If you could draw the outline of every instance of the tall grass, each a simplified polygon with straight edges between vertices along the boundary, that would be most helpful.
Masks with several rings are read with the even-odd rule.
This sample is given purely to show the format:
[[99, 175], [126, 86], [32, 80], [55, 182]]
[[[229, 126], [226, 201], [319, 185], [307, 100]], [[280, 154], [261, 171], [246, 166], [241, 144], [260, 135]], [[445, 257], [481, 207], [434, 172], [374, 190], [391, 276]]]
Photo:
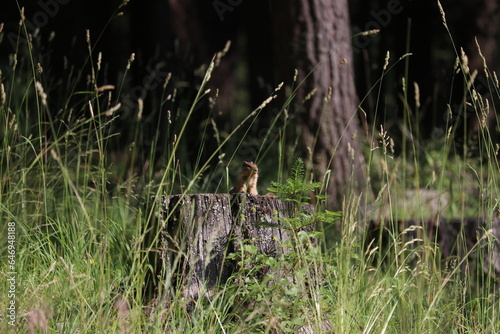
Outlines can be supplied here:
[[[499, 176], [498, 147], [492, 127], [480, 122], [477, 142], [482, 158], [472, 158], [463, 150], [456, 152], [453, 140], [457, 129], [451, 122], [439, 141], [423, 144], [410, 126], [415, 120], [417, 102], [405, 91], [407, 116], [403, 125], [409, 139], [405, 154], [396, 155], [392, 150], [391, 134], [386, 132], [378, 117], [373, 125], [367, 159], [373, 187], [379, 195], [371, 207], [378, 209], [385, 241], [370, 242], [360, 229], [368, 223], [359, 220], [359, 197], [344, 198], [342, 227], [332, 236], [331, 229], [316, 235], [322, 247], [314, 248], [308, 242], [310, 235], [296, 233], [290, 246], [294, 250], [278, 260], [261, 255], [258, 260], [272, 270], [260, 280], [243, 269], [209, 298], [199, 301], [191, 312], [186, 312], [186, 302], [170, 283], [171, 273], [163, 272], [156, 300], [145, 300], [146, 274], [151, 270], [147, 256], [154, 244], [149, 238], [158, 208], [149, 203], [149, 196], [176, 193], [226, 191], [231, 183], [230, 169], [239, 163], [238, 151], [226, 151], [249, 139], [245, 135], [266, 104], [253, 111], [225, 137], [218, 136], [218, 148], [202, 156], [205, 142], [201, 139], [197, 162], [189, 165], [185, 154], [188, 123], [198, 106], [214, 95], [205, 88], [217, 61], [209, 65], [194, 101], [176, 101], [174, 84], [168, 76], [156, 92], [160, 98], [148, 102], [157, 110], [187, 105], [173, 123], [157, 121], [155, 138], [145, 153], [141, 140], [146, 136], [139, 102], [136, 116], [129, 119], [133, 141], [117, 158], [109, 149], [118, 135], [113, 128], [120, 114], [114, 108], [127, 88], [124, 83], [114, 89], [98, 86], [99, 64], [92, 64], [89, 86], [83, 91], [68, 91], [65, 107], [56, 112], [51, 105], [48, 71], [33, 59], [38, 50], [20, 44], [10, 64], [2, 63], [0, 100], [1, 124], [0, 160], [1, 264], [0, 329], [4, 332], [30, 333], [39, 330], [60, 333], [96, 333], [101, 332], [142, 333], [307, 333], [489, 333], [500, 332], [498, 278], [483, 273], [483, 264], [493, 274], [491, 251], [498, 243], [487, 224], [468, 254], [443, 261], [434, 240], [426, 237], [424, 226], [399, 227], [394, 223], [404, 218], [479, 217], [490, 223], [499, 215]], [[7, 252], [7, 221], [16, 223], [16, 320], [14, 328], [6, 322], [9, 268], [5, 260]], [[488, 106], [496, 111], [494, 103], [483, 98], [475, 90], [463, 56], [457, 50], [460, 68], [468, 84], [463, 104], [482, 121]], [[271, 138], [272, 134], [289, 131], [284, 107], [276, 114], [284, 119], [277, 132], [268, 132], [258, 154], [264, 165], [266, 156], [273, 148], [282, 155], [294, 143], [288, 143], [283, 135]], [[499, 87], [495, 74], [486, 69], [490, 95], [499, 97]], [[233, 256], [243, 263], [256, 261], [248, 257], [254, 250], [250, 248]], [[373, 92], [392, 66], [389, 60]], [[288, 278], [276, 276], [276, 272], [284, 268], [291, 274]], [[281, 162], [276, 179], [286, 178]], [[421, 190], [431, 192], [434, 197], [429, 203]], [[329, 220], [328, 212], [319, 211], [322, 220]], [[476, 266], [469, 265], [469, 257], [475, 257]], [[208, 166], [214, 159], [220, 162], [215, 166]], [[467, 240], [462, 230], [462, 244]], [[273, 95], [287, 93], [277, 90]], [[152, 238], [158, 240], [159, 230]]]

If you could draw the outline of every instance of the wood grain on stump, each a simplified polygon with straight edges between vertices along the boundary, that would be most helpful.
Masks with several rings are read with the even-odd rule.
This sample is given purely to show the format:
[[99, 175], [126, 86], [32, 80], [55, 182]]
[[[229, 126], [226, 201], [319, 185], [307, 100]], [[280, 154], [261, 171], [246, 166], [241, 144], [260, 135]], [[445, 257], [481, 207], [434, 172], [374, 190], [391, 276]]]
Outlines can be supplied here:
[[[227, 259], [227, 254], [239, 252], [243, 243], [254, 245], [260, 253], [277, 257], [288, 252], [284, 244], [292, 238], [292, 231], [284, 220], [292, 217], [298, 212], [295, 203], [269, 197], [244, 194], [193, 194], [191, 195], [179, 195], [163, 196], [154, 200], [160, 202], [159, 219], [157, 228], [153, 228], [153, 234], [158, 227], [161, 231], [157, 244], [159, 251], [153, 266], [164, 266], [162, 276], [173, 283], [175, 289], [181, 289], [182, 296], [188, 301], [196, 301], [199, 297], [212, 295], [214, 287], [225, 283], [237, 267], [236, 263]], [[313, 209], [312, 205], [307, 205], [300, 210], [307, 210], [310, 214]], [[313, 230], [314, 226], [310, 225], [303, 230]]]

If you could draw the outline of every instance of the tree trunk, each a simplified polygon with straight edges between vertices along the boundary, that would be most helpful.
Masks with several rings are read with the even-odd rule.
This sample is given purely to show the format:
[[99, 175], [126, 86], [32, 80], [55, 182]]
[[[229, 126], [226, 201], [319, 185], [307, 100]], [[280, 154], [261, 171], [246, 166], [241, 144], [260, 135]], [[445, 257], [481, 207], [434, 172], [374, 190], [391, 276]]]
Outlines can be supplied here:
[[[241, 252], [242, 245], [254, 245], [260, 253], [277, 257], [287, 252], [286, 243], [292, 241], [293, 231], [283, 219], [294, 217], [297, 211], [294, 203], [270, 197], [241, 194], [230, 195], [226, 194], [197, 194], [193, 195], [182, 195], [162, 196], [160, 202], [160, 224], [151, 229], [152, 236], [156, 234], [160, 228], [160, 236], [149, 263], [156, 269], [155, 277], [164, 277], [167, 287], [171, 283], [188, 303], [188, 310], [200, 296], [211, 297], [217, 285], [225, 283], [234, 271], [238, 269], [237, 262], [226, 258], [228, 254]], [[302, 209], [312, 213], [313, 207], [308, 205]], [[312, 230], [315, 226], [309, 225], [301, 230]]]
[[328, 169], [332, 170], [330, 183], [328, 187], [331, 205], [339, 207], [347, 190], [352, 189], [359, 193], [363, 192], [366, 179], [365, 165], [359, 142], [360, 134], [352, 57], [350, 27], [347, 0], [275, 0], [273, 9], [279, 64], [282, 77], [291, 76], [296, 68], [298, 72], [298, 82], [305, 78], [305, 82], [300, 89], [297, 102], [300, 103], [313, 89], [316, 93], [304, 104], [302, 114], [302, 140], [305, 151], [311, 150], [312, 154], [310, 161], [313, 165], [318, 178], [322, 179]]

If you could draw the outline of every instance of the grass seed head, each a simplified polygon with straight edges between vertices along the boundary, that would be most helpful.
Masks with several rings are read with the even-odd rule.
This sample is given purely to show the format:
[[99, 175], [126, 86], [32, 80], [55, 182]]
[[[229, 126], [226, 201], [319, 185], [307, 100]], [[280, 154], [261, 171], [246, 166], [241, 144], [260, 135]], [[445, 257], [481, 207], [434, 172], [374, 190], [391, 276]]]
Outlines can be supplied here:
[[47, 95], [44, 91], [44, 89], [42, 85], [39, 81], [36, 81], [35, 86], [37, 92], [40, 98], [41, 102], [44, 107], [47, 107]]
[[5, 105], [6, 101], [6, 95], [5, 88], [3, 83], [0, 83], [0, 106], [1, 106]]

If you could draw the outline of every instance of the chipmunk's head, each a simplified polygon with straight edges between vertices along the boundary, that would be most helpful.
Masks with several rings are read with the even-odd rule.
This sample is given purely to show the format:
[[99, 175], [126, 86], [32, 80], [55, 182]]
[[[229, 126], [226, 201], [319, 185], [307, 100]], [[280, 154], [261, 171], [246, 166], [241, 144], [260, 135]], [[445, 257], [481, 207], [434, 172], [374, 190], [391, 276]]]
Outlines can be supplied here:
[[258, 168], [256, 164], [252, 162], [250, 162], [244, 161], [242, 165], [242, 171], [246, 172], [249, 175], [258, 175]]

